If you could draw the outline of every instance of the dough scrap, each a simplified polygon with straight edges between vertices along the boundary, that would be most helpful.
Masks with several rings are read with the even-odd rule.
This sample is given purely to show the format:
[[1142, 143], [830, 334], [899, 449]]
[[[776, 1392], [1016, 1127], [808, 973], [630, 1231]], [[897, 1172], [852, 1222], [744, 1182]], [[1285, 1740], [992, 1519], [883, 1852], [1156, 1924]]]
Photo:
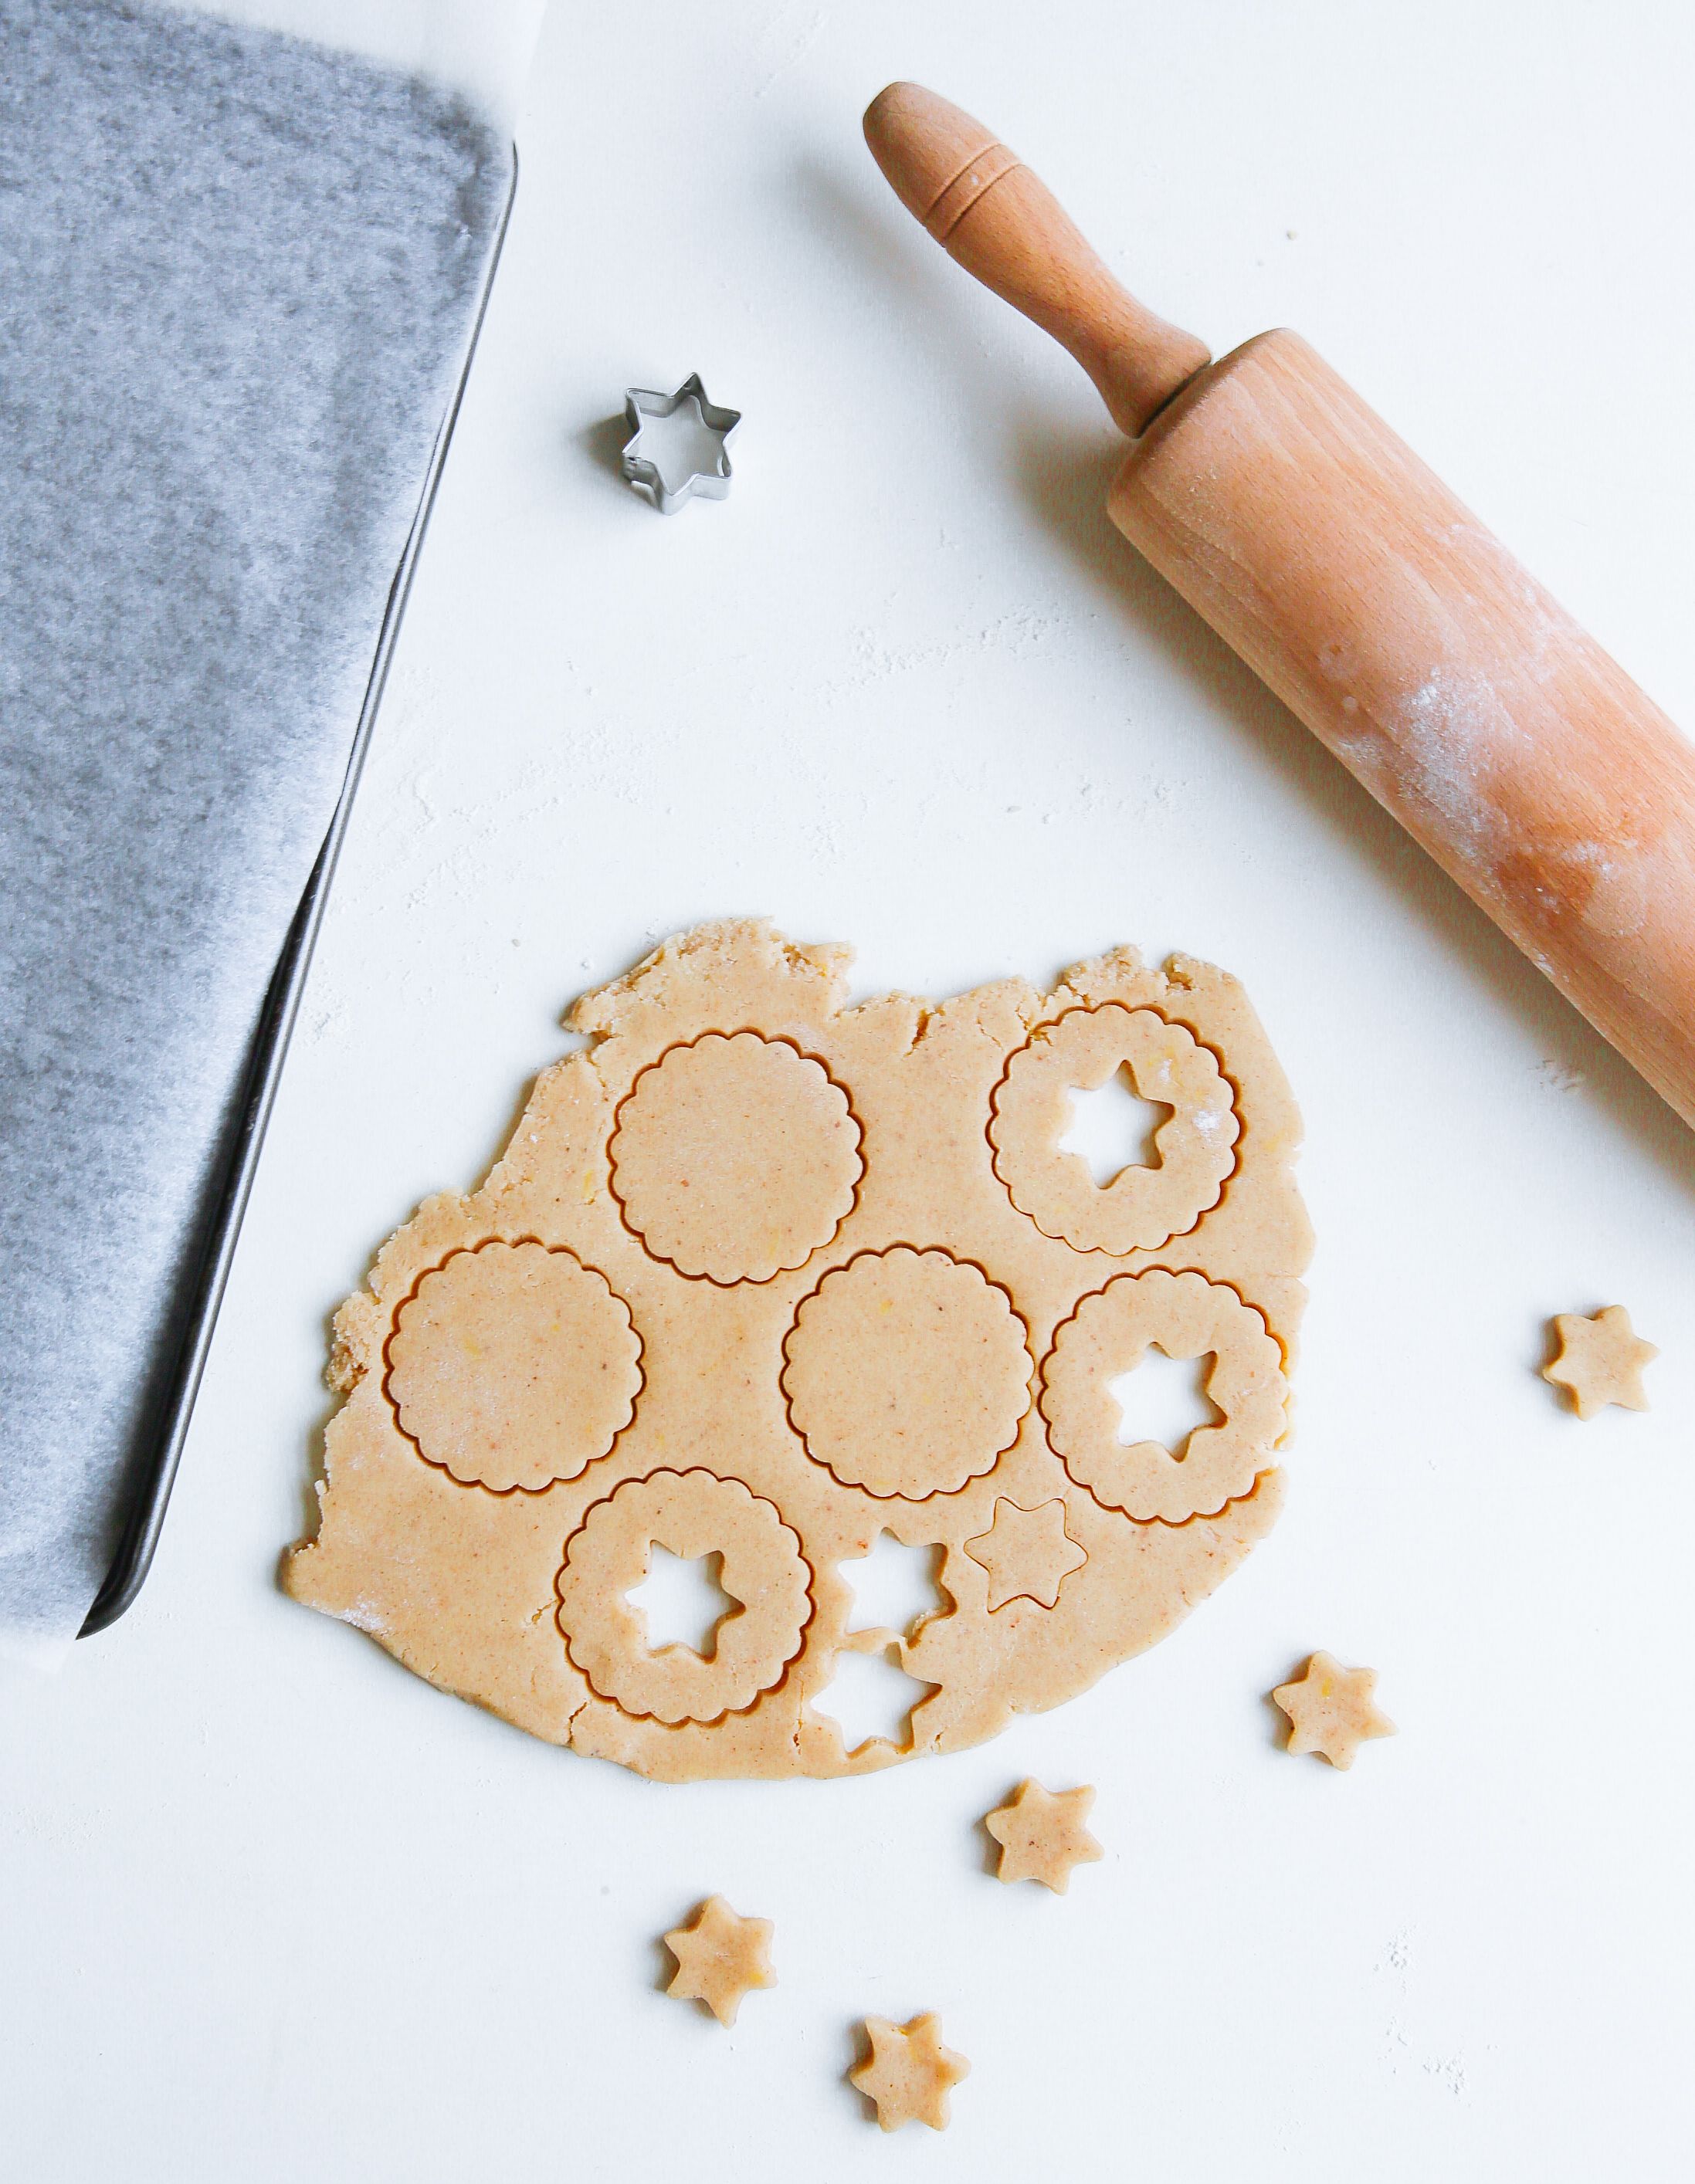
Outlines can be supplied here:
[[702, 2002], [727, 2029], [735, 2023], [741, 2001], [748, 1992], [769, 1988], [777, 1983], [768, 1953], [774, 1925], [768, 1919], [740, 1918], [722, 1897], [716, 1894], [704, 1901], [684, 1925], [666, 1933], [663, 1937], [677, 1964], [677, 1972], [665, 1991], [669, 1997]]
[[968, 2059], [941, 2044], [939, 2018], [931, 2011], [916, 2015], [903, 2025], [881, 2017], [867, 2017], [862, 2027], [871, 2051], [868, 2058], [848, 2073], [850, 2083], [874, 2103], [880, 2129], [889, 2132], [915, 2120], [941, 2131], [950, 2121], [949, 2091], [970, 2074]]
[[1378, 1674], [1371, 1669], [1345, 1669], [1330, 1653], [1321, 1651], [1311, 1655], [1302, 1677], [1278, 1688], [1272, 1695], [1274, 1703], [1287, 1715], [1292, 1725], [1285, 1748], [1291, 1754], [1319, 1753], [1339, 1771], [1350, 1769], [1363, 1741], [1397, 1734], [1396, 1725], [1373, 1703]]
[[[992, 1736], [1014, 1713], [1057, 1706], [1173, 1630], [1268, 1531], [1280, 1507], [1287, 1390], [1312, 1237], [1291, 1175], [1301, 1124], [1285, 1081], [1238, 983], [1181, 956], [1155, 972], [1126, 948], [1075, 967], [1048, 993], [1009, 980], [935, 1005], [898, 994], [849, 1005], [845, 950], [794, 945], [762, 922], [731, 922], [683, 933], [571, 1012], [592, 1044], [541, 1074], [503, 1156], [476, 1193], [433, 1197], [382, 1248], [366, 1285], [337, 1313], [330, 1376], [345, 1401], [328, 1427], [319, 1534], [286, 1558], [285, 1590], [369, 1633], [414, 1671], [542, 1737], [664, 1778], [856, 1774]], [[1076, 1246], [1020, 1206], [1046, 1184], [1077, 1194], [1087, 1166], [1057, 1147], [1077, 1089], [1128, 1055], [1142, 1089], [1171, 1105], [1155, 1168], [1128, 1168], [1097, 1200], [1133, 1199], [1147, 1176], [1190, 1175], [1156, 1222], [1160, 1244]], [[1101, 1442], [1101, 1381], [1132, 1368], [1147, 1340], [1216, 1348], [1211, 1384], [1226, 1420], [1179, 1452]], [[705, 1646], [650, 1648], [633, 1591], [655, 1543], [680, 1556], [718, 1555], [732, 1607]], [[906, 1546], [936, 1546], [941, 1606], [898, 1635], [856, 1630], [850, 1568], [884, 1529]], [[847, 1752], [835, 1719], [812, 1706], [844, 1655], [882, 1651], [923, 1690], [900, 1742], [875, 1736]], [[998, 1099], [1030, 1054], [1039, 1056], [1045, 1120]], [[1205, 1114], [1229, 1149], [1200, 1159]]]
[[1578, 1418], [1589, 1420], [1609, 1404], [1642, 1412], [1650, 1407], [1642, 1382], [1642, 1370], [1659, 1354], [1657, 1346], [1635, 1336], [1627, 1310], [1613, 1305], [1589, 1317], [1571, 1313], [1556, 1314], [1552, 1323], [1560, 1345], [1556, 1357], [1542, 1370], [1544, 1380], [1565, 1390]]
[[983, 1825], [1001, 1847], [995, 1877], [1007, 1885], [1026, 1878], [1040, 1883], [1057, 1894], [1068, 1893], [1070, 1875], [1076, 1864], [1099, 1861], [1104, 1855], [1103, 1848], [1084, 1825], [1096, 1795], [1093, 1786], [1082, 1786], [1063, 1792], [1050, 1792], [1033, 1779], [1026, 1779], [1008, 1802], [986, 1816]]

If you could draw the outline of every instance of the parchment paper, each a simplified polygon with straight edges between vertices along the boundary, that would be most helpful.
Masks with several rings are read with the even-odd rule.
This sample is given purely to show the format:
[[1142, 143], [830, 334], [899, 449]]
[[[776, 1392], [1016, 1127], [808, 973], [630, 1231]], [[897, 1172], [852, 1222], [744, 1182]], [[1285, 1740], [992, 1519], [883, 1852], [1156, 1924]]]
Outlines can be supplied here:
[[50, 1661], [73, 1637], [112, 1560], [127, 1474], [145, 1441], [174, 1290], [272, 969], [336, 805], [388, 596], [444, 411], [459, 379], [511, 175], [506, 135], [461, 89], [265, 30], [116, 0], [0, 0], [0, 1651]]
[[511, 135], [521, 92], [545, 9], [545, 0], [198, 0], [199, 11], [230, 21], [278, 30], [365, 57], [406, 75], [418, 75], [460, 92], [503, 133]]

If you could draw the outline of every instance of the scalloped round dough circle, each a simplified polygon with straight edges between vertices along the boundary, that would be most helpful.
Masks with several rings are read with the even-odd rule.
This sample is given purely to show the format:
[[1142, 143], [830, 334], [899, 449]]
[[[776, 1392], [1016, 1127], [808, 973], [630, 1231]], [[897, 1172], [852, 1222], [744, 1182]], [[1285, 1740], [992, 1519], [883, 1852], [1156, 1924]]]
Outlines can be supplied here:
[[[1250, 1492], [1259, 1473], [1273, 1467], [1274, 1447], [1286, 1429], [1287, 1382], [1282, 1370], [1282, 1352], [1259, 1312], [1244, 1304], [1234, 1290], [1196, 1273], [1155, 1271], [1119, 1277], [1083, 1301], [1060, 1329], [1042, 1369], [1041, 1413], [1048, 1424], [1050, 1441], [1070, 1476], [1106, 1508], [1123, 1511], [1135, 1521], [1181, 1524], [1193, 1516], [1216, 1516], [1229, 1502]], [[1225, 1416], [1222, 1425], [1196, 1428], [1180, 1458], [1155, 1440], [1126, 1445], [1117, 1437], [1120, 1414], [1108, 1383], [1139, 1365], [1150, 1342], [1176, 1360], [1215, 1355], [1206, 1391]]]
[[620, 1111], [609, 1149], [612, 1188], [627, 1224], [651, 1256], [722, 1286], [768, 1280], [779, 1272], [796, 1269], [832, 1237], [851, 1209], [863, 1168], [860, 1130], [845, 1094], [821, 1065], [787, 1042], [745, 1030], [729, 1036], [712, 1032], [670, 1051], [640, 1073]]
[[[811, 1569], [800, 1553], [799, 1539], [775, 1507], [739, 1483], [695, 1468], [682, 1474], [667, 1469], [623, 1484], [592, 1507], [569, 1542], [555, 1581], [557, 1623], [572, 1660], [599, 1695], [632, 1715], [666, 1723], [710, 1723], [745, 1710], [778, 1682], [800, 1647], [811, 1613]], [[647, 1576], [650, 1547], [655, 1541], [686, 1559], [716, 1552], [722, 1557], [718, 1584], [741, 1607], [720, 1620], [710, 1659], [678, 1643], [652, 1652], [645, 1645], [643, 1618], [624, 1596]]]
[[953, 1493], [990, 1470], [1014, 1440], [1030, 1406], [1034, 1366], [1023, 1324], [1005, 1292], [974, 1266], [937, 1248], [923, 1251], [900, 1246], [879, 1253], [865, 1253], [829, 1273], [801, 1304], [784, 1345], [783, 1391], [808, 1454], [845, 1485], [861, 1487], [876, 1498], [918, 1500]]
[[387, 1390], [401, 1426], [424, 1458], [460, 1482], [503, 1493], [519, 1487], [532, 1493], [575, 1478], [609, 1451], [632, 1419], [642, 1384], [641, 1347], [628, 1307], [601, 1275], [566, 1249], [493, 1241], [454, 1253], [421, 1279], [399, 1312], [388, 1349]]
[[[1187, 1030], [1151, 1009], [1110, 1004], [1069, 1010], [1013, 1055], [993, 1096], [989, 1135], [995, 1149], [995, 1169], [1015, 1204], [1045, 1234], [1081, 1251], [1102, 1250], [1117, 1256], [1158, 1247], [1191, 1229], [1216, 1204], [1236, 1163], [1235, 1149], [1240, 1129], [1231, 1091], [1213, 1054]], [[1128, 1068], [1138, 1096], [1174, 1110], [1155, 1133], [1157, 1167], [1127, 1166], [1105, 1187], [1095, 1184], [1084, 1158], [1058, 1148], [1070, 1122], [1072, 1091], [1099, 1089], [1121, 1065]]]

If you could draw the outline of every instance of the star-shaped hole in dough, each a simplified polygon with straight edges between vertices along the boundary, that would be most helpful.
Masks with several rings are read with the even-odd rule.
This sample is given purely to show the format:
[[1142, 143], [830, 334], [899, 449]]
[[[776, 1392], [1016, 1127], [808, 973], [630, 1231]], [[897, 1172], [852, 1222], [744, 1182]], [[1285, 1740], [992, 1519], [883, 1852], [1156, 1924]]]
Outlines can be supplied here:
[[967, 2076], [971, 2067], [967, 2059], [941, 2044], [939, 2016], [930, 2011], [916, 2015], [902, 2025], [881, 2017], [866, 2017], [863, 2028], [872, 2050], [868, 2059], [849, 2073], [850, 2083], [875, 2103], [878, 2125], [886, 2132], [917, 2120], [939, 2131], [950, 2120], [948, 2091]]
[[1027, 1879], [1040, 1882], [1057, 1894], [1067, 1893], [1072, 1869], [1077, 1864], [1097, 1861], [1104, 1856], [1102, 1847], [1084, 1825], [1096, 1798], [1094, 1787], [1084, 1786], [1054, 1794], [1030, 1778], [1025, 1780], [1007, 1802], [987, 1815], [983, 1825], [1001, 1848], [996, 1877], [1005, 1884]]
[[845, 1557], [838, 1564], [839, 1574], [853, 1591], [853, 1607], [847, 1635], [888, 1630], [912, 1641], [921, 1623], [943, 1612], [951, 1604], [939, 1586], [939, 1574], [946, 1551], [939, 1541], [907, 1546], [885, 1528], [877, 1531], [865, 1556]]
[[1589, 1419], [1609, 1404], [1642, 1412], [1649, 1407], [1641, 1379], [1642, 1370], [1659, 1355], [1657, 1347], [1635, 1336], [1627, 1310], [1612, 1305], [1587, 1318], [1575, 1313], [1556, 1314], [1552, 1323], [1560, 1343], [1559, 1353], [1541, 1373], [1545, 1380], [1565, 1390], [1579, 1418]]
[[899, 1646], [889, 1646], [869, 1652], [839, 1651], [831, 1680], [809, 1702], [815, 1713], [834, 1723], [845, 1752], [853, 1756], [879, 1741], [900, 1751], [911, 1750], [913, 1735], [912, 1718], [917, 1708], [939, 1688], [910, 1674], [899, 1665]]
[[774, 1926], [767, 1919], [740, 1918], [721, 1896], [714, 1895], [703, 1903], [686, 1925], [666, 1933], [663, 1940], [677, 1961], [677, 1970], [666, 1991], [670, 1997], [702, 2001], [724, 2026], [733, 2025], [744, 1994], [777, 1984], [768, 1953]]
[[1015, 1598], [1029, 1598], [1046, 1609], [1055, 1608], [1064, 1579], [1087, 1561], [1086, 1552], [1064, 1530], [1065, 1504], [1057, 1498], [1029, 1511], [1006, 1498], [997, 1499], [990, 1530], [965, 1541], [965, 1552], [990, 1574], [988, 1610], [992, 1613]]
[[1292, 1726], [1285, 1749], [1291, 1754], [1321, 1753], [1335, 1769], [1350, 1769], [1360, 1744], [1368, 1740], [1397, 1734], [1396, 1726], [1373, 1702], [1378, 1672], [1369, 1669], [1347, 1669], [1322, 1650], [1311, 1655], [1303, 1676], [1274, 1691], [1273, 1701], [1288, 1717]]

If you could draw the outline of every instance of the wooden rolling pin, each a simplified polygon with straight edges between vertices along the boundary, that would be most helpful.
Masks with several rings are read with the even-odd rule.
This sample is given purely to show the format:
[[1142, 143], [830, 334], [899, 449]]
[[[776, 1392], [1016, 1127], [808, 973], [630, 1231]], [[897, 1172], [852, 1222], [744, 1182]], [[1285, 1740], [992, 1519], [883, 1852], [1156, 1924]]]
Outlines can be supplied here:
[[1132, 446], [1109, 492], [1108, 511], [1119, 529], [1681, 1115], [1695, 1126], [1695, 754], [1672, 723], [1300, 336], [1283, 329], [1257, 336], [1215, 364], [1201, 342], [1150, 314], [1115, 281], [1042, 183], [980, 124], [930, 91], [900, 82], [882, 92], [864, 116], [869, 148], [903, 203], [962, 265], [1058, 339], [1086, 369]]

